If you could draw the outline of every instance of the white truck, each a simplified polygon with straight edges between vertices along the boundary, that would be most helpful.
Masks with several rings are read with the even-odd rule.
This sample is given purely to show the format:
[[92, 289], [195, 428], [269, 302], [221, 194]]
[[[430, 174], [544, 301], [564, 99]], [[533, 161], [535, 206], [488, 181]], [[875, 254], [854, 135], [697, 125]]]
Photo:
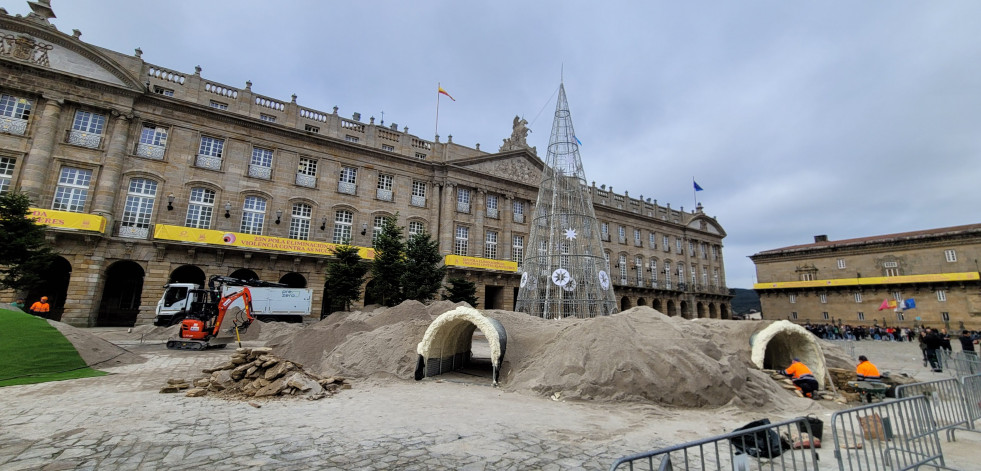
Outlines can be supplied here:
[[[200, 317], [201, 314], [212, 310], [216, 307], [219, 299], [242, 290], [242, 286], [248, 286], [252, 296], [252, 315], [261, 321], [301, 322], [311, 311], [312, 289], [304, 288], [290, 288], [278, 283], [265, 282], [257, 280], [244, 280], [220, 276], [212, 276], [207, 290], [194, 283], [171, 283], [164, 286], [164, 292], [156, 307], [153, 325], [160, 326], [169, 326], [179, 323], [186, 318]], [[242, 299], [235, 302], [241, 304]]]

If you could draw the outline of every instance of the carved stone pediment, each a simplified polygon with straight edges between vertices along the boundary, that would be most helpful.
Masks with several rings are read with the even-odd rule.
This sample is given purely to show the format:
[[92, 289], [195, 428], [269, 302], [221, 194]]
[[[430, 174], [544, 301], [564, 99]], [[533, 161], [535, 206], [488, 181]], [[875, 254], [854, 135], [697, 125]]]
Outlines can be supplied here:
[[525, 159], [521, 158], [514, 158], [512, 159], [483, 162], [468, 166], [467, 168], [526, 184], [539, 186], [541, 179], [541, 170]]

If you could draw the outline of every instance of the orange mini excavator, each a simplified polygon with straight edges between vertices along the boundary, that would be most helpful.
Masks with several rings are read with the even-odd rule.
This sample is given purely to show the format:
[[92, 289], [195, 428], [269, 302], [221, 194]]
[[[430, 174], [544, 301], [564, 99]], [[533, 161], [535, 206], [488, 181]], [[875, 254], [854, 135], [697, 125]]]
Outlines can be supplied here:
[[[248, 287], [243, 287], [242, 290], [223, 297], [216, 304], [208, 303], [202, 303], [181, 322], [178, 338], [168, 340], [166, 345], [168, 349], [201, 350], [209, 348], [222, 348], [233, 340], [238, 333], [244, 333], [254, 319], [252, 315], [252, 300], [251, 293]], [[223, 332], [221, 330], [227, 317], [232, 320], [232, 327]], [[232, 306], [240, 298], [245, 307]]]

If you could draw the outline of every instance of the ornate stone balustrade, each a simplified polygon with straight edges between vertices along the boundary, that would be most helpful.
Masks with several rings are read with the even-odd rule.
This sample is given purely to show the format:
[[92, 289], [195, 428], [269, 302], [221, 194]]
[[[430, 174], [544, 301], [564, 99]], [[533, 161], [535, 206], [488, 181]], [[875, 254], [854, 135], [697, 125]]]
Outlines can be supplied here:
[[17, 135], [25, 135], [27, 130], [28, 122], [27, 120], [7, 117], [0, 117], [0, 132]]
[[141, 143], [137, 145], [136, 155], [152, 159], [161, 160], [164, 158], [165, 148], [166, 147], [154, 145]]
[[69, 144], [96, 149], [98, 149], [101, 145], [102, 139], [102, 135], [73, 130], [69, 130], [67, 140]]
[[259, 178], [268, 180], [271, 179], [271, 168], [265, 166], [250, 164], [248, 173], [250, 177]]
[[297, 185], [311, 188], [315, 188], [316, 184], [316, 177], [311, 175], [297, 173], [296, 175], [295, 182]]
[[213, 156], [197, 154], [195, 165], [198, 167], [205, 168], [213, 170], [220, 170], [221, 168], [222, 158]]

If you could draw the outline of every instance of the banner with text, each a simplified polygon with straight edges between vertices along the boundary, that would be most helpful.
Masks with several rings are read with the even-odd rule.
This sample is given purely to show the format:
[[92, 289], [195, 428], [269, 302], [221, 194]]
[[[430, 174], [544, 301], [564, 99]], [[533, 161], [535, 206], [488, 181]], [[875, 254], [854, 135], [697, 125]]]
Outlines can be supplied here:
[[[297, 252], [320, 255], [333, 255], [335, 249], [339, 244], [314, 241], [264, 236], [240, 233], [157, 224], [154, 231], [154, 238], [159, 239], [222, 246], [237, 247], [288, 252]], [[358, 247], [361, 258], [374, 259], [374, 248]]]
[[92, 231], [101, 233], [105, 232], [106, 220], [104, 217], [91, 214], [35, 208], [28, 208], [31, 212], [28, 218], [35, 220], [37, 224], [41, 224], [56, 228], [81, 230], [86, 231]]
[[462, 267], [504, 271], [512, 272], [516, 272], [518, 268], [517, 262], [482, 258], [453, 255], [446, 255], [444, 263], [447, 266], [458, 266]]

